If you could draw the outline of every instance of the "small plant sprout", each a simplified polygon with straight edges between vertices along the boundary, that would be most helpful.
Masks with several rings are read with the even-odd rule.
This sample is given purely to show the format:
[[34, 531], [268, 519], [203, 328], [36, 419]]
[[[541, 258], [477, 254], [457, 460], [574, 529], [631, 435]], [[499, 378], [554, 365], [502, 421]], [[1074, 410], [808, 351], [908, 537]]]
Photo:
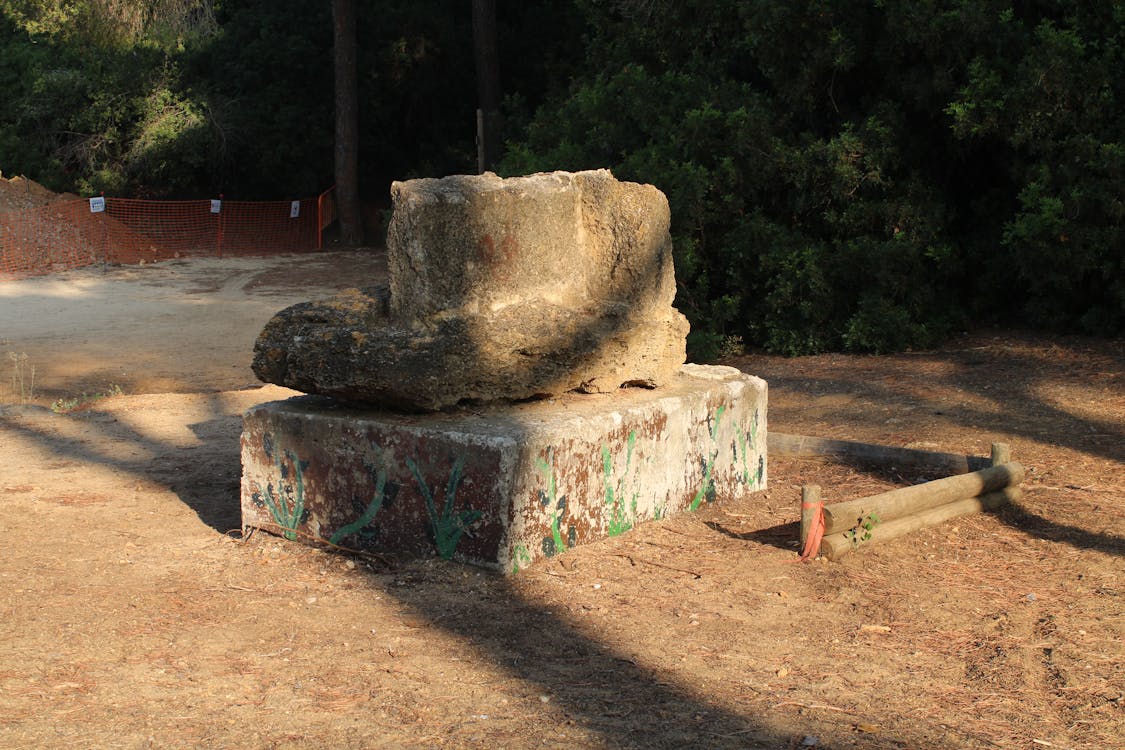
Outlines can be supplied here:
[[20, 403], [25, 403], [35, 400], [35, 379], [36, 369], [34, 365], [29, 364], [29, 356], [25, 353], [9, 352], [7, 356], [12, 365], [11, 378], [11, 388], [13, 395], [19, 399]]
[[877, 513], [871, 512], [859, 518], [855, 526], [845, 532], [844, 535], [851, 543], [856, 548], [861, 543], [869, 541], [872, 537], [872, 531], [881, 521]]
[[63, 414], [77, 411], [101, 400], [115, 396], [123, 395], [123, 389], [118, 384], [110, 384], [104, 392], [88, 394], [84, 392], [76, 397], [56, 399], [51, 405], [51, 410], [59, 414]]

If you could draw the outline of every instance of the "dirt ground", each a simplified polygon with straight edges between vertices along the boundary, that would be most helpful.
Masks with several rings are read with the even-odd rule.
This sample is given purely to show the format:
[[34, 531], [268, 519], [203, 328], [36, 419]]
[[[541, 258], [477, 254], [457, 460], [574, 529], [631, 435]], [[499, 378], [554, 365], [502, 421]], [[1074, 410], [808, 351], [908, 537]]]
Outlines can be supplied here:
[[[768, 490], [743, 503], [718, 500], [696, 513], [648, 523], [625, 535], [569, 551], [511, 578], [438, 560], [403, 560], [392, 566], [312, 549], [263, 534], [239, 539], [239, 414], [251, 405], [292, 393], [257, 384], [249, 368], [252, 342], [267, 317], [286, 304], [377, 279], [385, 270], [377, 252], [338, 253], [249, 260], [192, 260], [138, 267], [83, 270], [0, 285], [0, 722], [0, 747], [9, 748], [940, 748], [1120, 748], [1125, 728], [1125, 343], [988, 331], [967, 334], [939, 350], [890, 356], [746, 357], [726, 362], [768, 379], [771, 430], [982, 455], [1001, 440], [1030, 471], [1021, 503], [996, 514], [970, 516], [854, 553], [838, 563], [794, 561], [800, 486], [818, 482], [831, 502], [918, 481], [918, 476], [882, 477], [829, 461], [770, 457]], [[47, 408], [56, 401], [75, 409], [59, 415]]]

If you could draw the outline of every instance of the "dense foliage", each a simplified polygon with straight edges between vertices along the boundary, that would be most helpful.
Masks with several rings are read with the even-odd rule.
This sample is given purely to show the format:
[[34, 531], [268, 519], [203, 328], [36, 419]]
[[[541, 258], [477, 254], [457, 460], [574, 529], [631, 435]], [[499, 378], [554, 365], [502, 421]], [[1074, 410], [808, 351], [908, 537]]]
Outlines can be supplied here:
[[215, 20], [208, 8], [193, 0], [164, 0], [148, 3], [107, 0], [95, 4], [78, 0], [0, 0], [0, 83], [6, 96], [0, 102], [0, 167], [10, 173], [25, 173], [55, 188], [113, 192], [128, 189], [140, 192], [192, 189], [207, 178], [206, 170], [218, 143], [213, 135], [208, 105], [183, 86], [180, 57], [185, 41], [215, 34]]
[[[500, 61], [509, 142], [504, 172], [611, 167], [619, 178], [655, 183], [668, 195], [673, 214], [680, 306], [692, 319], [697, 356], [744, 343], [790, 353], [843, 349], [874, 352], [926, 345], [975, 319], [1117, 335], [1125, 328], [1125, 4], [1042, 1], [1014, 4], [990, 0], [539, 0], [498, 2]], [[311, 194], [332, 182], [332, 40], [329, 4], [278, 0], [0, 0], [0, 170], [33, 176], [55, 188], [140, 195], [270, 197]], [[360, 167], [365, 195], [384, 201], [390, 179], [475, 169], [475, 96], [470, 3], [459, 0], [355, 0], [359, 19]]]
[[[56, 189], [150, 195], [272, 197], [313, 194], [331, 184], [333, 172], [332, 32], [329, 3], [285, 0], [0, 0], [0, 168], [9, 174], [24, 173]], [[386, 197], [389, 179], [470, 171], [476, 165], [475, 104], [470, 5], [462, 0], [357, 0], [362, 186], [371, 196]], [[563, 0], [541, 0], [505, 6], [500, 26], [501, 64], [516, 112], [539, 103], [549, 82], [548, 66], [555, 70], [574, 36], [577, 11]], [[526, 34], [529, 24], [546, 38], [537, 43]]]
[[586, 71], [541, 110], [507, 160], [510, 171], [611, 165], [619, 177], [655, 183], [669, 195], [674, 219], [681, 306], [692, 318], [696, 346], [712, 350], [739, 337], [772, 350], [792, 353], [839, 349], [878, 351], [925, 345], [975, 316], [1074, 330], [1121, 332], [1125, 323], [1122, 154], [1125, 147], [1125, 5], [1049, 2], [1023, 4], [1017, 14], [1004, 2], [737, 1], [591, 0], [584, 5], [592, 23]]

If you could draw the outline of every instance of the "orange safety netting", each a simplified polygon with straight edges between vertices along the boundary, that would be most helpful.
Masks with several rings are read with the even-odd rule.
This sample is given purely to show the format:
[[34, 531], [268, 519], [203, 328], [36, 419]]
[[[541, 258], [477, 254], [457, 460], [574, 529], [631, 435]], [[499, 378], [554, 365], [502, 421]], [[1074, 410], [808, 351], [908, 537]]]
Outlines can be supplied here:
[[293, 201], [254, 202], [238, 201], [157, 201], [117, 198], [64, 200], [37, 207], [0, 212], [0, 275], [36, 275], [103, 262], [114, 263], [137, 263], [193, 256], [266, 255], [314, 250], [323, 246], [322, 231], [335, 220], [335, 196], [331, 189], [316, 198]]

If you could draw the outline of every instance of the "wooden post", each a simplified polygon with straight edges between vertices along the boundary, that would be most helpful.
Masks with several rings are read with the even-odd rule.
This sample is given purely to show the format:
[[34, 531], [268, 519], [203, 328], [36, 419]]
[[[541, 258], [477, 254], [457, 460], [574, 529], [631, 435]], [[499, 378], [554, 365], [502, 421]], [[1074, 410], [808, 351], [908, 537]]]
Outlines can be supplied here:
[[225, 209], [223, 205], [224, 197], [224, 193], [219, 194], [220, 209], [217, 218], [217, 233], [216, 237], [217, 243], [217, 258], [222, 259], [223, 255], [223, 236]]
[[483, 174], [486, 169], [485, 134], [484, 112], [479, 107], [476, 111], [477, 141], [477, 154], [478, 174]]
[[991, 448], [991, 466], [997, 466], [1010, 463], [1011, 457], [1010, 446], [1005, 443], [992, 443]]
[[817, 485], [805, 485], [802, 489], [800, 521], [800, 548], [803, 549], [806, 543], [811, 525], [816, 515], [821, 499], [821, 488]]
[[[824, 536], [820, 548], [821, 554], [832, 560], [838, 560], [856, 548], [870, 542], [889, 540], [913, 531], [932, 526], [961, 515], [993, 509], [1005, 503], [1018, 500], [1022, 494], [1018, 487], [1007, 487], [1002, 490], [945, 504], [931, 509], [891, 521], [878, 523], [869, 531], [858, 529], [856, 538], [850, 538], [843, 533], [836, 533]], [[871, 534], [869, 539], [863, 540], [864, 533]]]
[[825, 537], [854, 528], [859, 520], [873, 514], [882, 522], [890, 521], [966, 498], [972, 498], [1019, 484], [1024, 478], [1024, 469], [1019, 463], [1013, 462], [966, 474], [958, 475], [851, 501], [829, 504], [824, 507]]

